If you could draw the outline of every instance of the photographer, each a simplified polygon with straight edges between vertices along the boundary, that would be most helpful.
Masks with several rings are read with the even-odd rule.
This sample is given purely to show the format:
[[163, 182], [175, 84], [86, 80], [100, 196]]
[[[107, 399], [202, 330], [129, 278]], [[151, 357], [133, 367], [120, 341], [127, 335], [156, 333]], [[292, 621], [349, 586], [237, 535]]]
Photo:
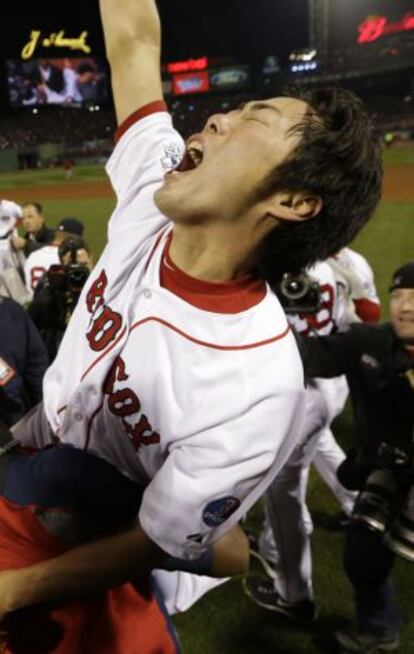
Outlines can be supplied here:
[[[381, 536], [398, 517], [404, 497], [413, 481], [414, 367], [414, 261], [406, 264], [394, 273], [390, 290], [390, 323], [379, 325], [355, 324], [344, 334], [300, 340], [306, 377], [333, 377], [345, 373], [349, 385], [357, 436], [356, 448], [350, 453], [338, 472], [339, 480], [351, 490], [360, 490], [351, 526], [347, 530], [344, 559], [345, 569], [355, 590], [357, 621], [357, 628], [335, 633], [343, 652], [397, 651], [399, 642], [398, 635], [401, 622], [390, 573], [395, 556]], [[391, 546], [400, 554], [402, 548], [388, 536]]]
[[90, 249], [82, 238], [75, 236], [67, 236], [59, 246], [58, 251], [60, 264], [53, 265], [41, 277], [34, 292], [33, 301], [29, 308], [29, 314], [41, 333], [46, 344], [50, 362], [54, 359], [70, 318], [76, 305], [83, 287], [88, 277], [93, 264]]

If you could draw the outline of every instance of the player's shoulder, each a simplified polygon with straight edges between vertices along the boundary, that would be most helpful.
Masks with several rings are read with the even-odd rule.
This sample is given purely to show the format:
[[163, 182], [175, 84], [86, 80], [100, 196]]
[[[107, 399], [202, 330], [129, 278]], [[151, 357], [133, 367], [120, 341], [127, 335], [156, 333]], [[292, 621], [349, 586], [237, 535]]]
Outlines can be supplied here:
[[335, 287], [335, 279], [333, 271], [331, 267], [327, 261], [322, 261], [315, 263], [312, 267], [307, 270], [308, 275], [316, 279], [319, 284], [329, 284]]
[[22, 209], [20, 205], [13, 201], [5, 199], [0, 199], [0, 208], [1, 212], [7, 215], [12, 216], [17, 218], [22, 216]]
[[372, 269], [367, 259], [360, 253], [348, 247], [341, 250], [338, 256], [340, 261], [346, 259], [349, 265], [351, 265], [357, 269], [362, 270], [368, 271], [372, 272]]

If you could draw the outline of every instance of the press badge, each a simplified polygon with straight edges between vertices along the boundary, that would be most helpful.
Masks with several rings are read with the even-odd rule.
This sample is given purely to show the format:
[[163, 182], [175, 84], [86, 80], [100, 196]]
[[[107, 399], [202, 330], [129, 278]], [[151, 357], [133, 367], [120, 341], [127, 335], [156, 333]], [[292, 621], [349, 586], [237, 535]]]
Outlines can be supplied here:
[[16, 371], [3, 359], [0, 356], [0, 387], [4, 386], [16, 375]]

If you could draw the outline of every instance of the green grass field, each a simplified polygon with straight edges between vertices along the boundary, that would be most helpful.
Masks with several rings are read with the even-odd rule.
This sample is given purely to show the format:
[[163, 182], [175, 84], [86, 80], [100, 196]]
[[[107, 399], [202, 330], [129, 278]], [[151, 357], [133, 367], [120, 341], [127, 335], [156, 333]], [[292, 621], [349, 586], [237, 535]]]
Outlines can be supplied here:
[[[302, 629], [255, 606], [244, 596], [240, 580], [234, 580], [208, 595], [189, 611], [174, 619], [186, 654], [309, 654], [322, 651], [314, 644], [343, 619], [352, 616], [353, 606], [351, 590], [341, 567], [342, 534], [316, 526], [313, 537], [315, 595], [321, 611], [320, 621], [314, 629]], [[401, 263], [414, 258], [414, 203], [402, 202], [383, 202], [374, 218], [358, 237], [353, 246], [368, 258], [374, 270], [386, 317], [387, 289], [392, 271]], [[115, 202], [110, 198], [96, 198], [81, 200], [70, 200], [70, 186], [82, 180], [93, 181], [104, 179], [104, 172], [99, 166], [77, 170], [74, 179], [68, 181], [68, 200], [48, 200], [48, 185], [64, 182], [62, 171], [45, 171], [0, 175], [0, 189], [29, 186], [45, 186], [43, 203], [48, 221], [52, 226], [65, 216], [77, 216], [86, 223], [86, 237], [96, 255], [101, 251], [106, 239], [106, 223]], [[414, 566], [400, 560], [396, 566], [396, 576], [401, 604], [407, 623], [404, 629], [401, 654], [414, 653], [414, 623], [412, 619], [414, 600]], [[311, 474], [308, 499], [311, 512], [318, 514], [334, 514], [339, 510], [337, 505], [316, 474]], [[348, 409], [336, 422], [334, 432], [345, 448], [352, 438], [351, 417]], [[414, 152], [386, 152], [387, 165], [406, 163], [414, 163]], [[257, 506], [249, 518], [249, 524], [258, 529], [261, 518], [261, 509]]]

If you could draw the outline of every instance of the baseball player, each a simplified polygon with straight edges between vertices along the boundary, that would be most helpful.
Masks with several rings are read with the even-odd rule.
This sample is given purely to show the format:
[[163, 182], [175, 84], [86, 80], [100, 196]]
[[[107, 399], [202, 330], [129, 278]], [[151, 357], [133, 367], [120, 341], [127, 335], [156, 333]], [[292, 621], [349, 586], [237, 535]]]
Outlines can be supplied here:
[[2, 199], [0, 202], [0, 275], [5, 270], [11, 267], [15, 267], [16, 263], [13, 256], [13, 250], [11, 244], [10, 239], [16, 232], [16, 226], [18, 221], [22, 216], [22, 209], [18, 204], [12, 201]]
[[84, 228], [83, 224], [77, 218], [66, 218], [61, 220], [54, 234], [52, 244], [44, 246], [32, 252], [28, 257], [25, 262], [24, 270], [26, 286], [30, 291], [34, 291], [45, 272], [53, 265], [59, 264], [60, 260], [58, 251], [59, 247], [67, 237], [73, 235], [77, 237], [82, 236]]
[[59, 264], [58, 247], [57, 242], [50, 245], [44, 246], [30, 254], [26, 260], [24, 266], [25, 281], [27, 289], [33, 292], [35, 289], [39, 281], [47, 270], [53, 265]]
[[[297, 445], [283, 468], [266, 493], [266, 517], [263, 531], [259, 539], [260, 557], [272, 579], [265, 579], [255, 576], [248, 577], [245, 583], [246, 593], [259, 605], [283, 614], [300, 622], [311, 622], [316, 618], [316, 612], [313, 597], [310, 537], [312, 525], [306, 506], [306, 489], [309, 469], [318, 448], [319, 439], [324, 436], [337, 412], [342, 410], [347, 393], [345, 379], [341, 377], [333, 380], [313, 380], [307, 389], [305, 422]], [[307, 272], [318, 281], [321, 295], [321, 308], [316, 314], [291, 314], [289, 319], [298, 333], [308, 335], [312, 333], [329, 334], [335, 329], [341, 312], [338, 302], [335, 279], [331, 268], [327, 262], [317, 264]], [[342, 488], [338, 497], [345, 509], [353, 505], [353, 495]], [[337, 445], [335, 471], [345, 457], [343, 451]], [[332, 489], [335, 493], [339, 484], [335, 484]]]
[[[7, 607], [59, 599], [64, 593], [75, 595], [130, 579], [157, 566], [169, 555], [190, 561], [204, 555], [210, 546], [238, 522], [283, 466], [295, 444], [290, 435], [301, 431], [303, 395], [302, 370], [295, 342], [281, 307], [261, 275], [308, 264], [327, 250], [337, 251], [346, 238], [350, 238], [375, 208], [380, 193], [381, 169], [379, 147], [360, 103], [344, 91], [320, 91], [307, 100], [291, 97], [253, 103], [227, 115], [211, 116], [201, 134], [192, 136], [185, 146], [173, 128], [161, 98], [159, 21], [153, 0], [121, 0], [115, 7], [111, 0], [100, 0], [119, 126], [116, 148], [106, 168], [117, 195], [117, 205], [108, 228], [108, 244], [83, 291], [55, 361], [44, 379], [44, 405], [16, 429], [16, 437], [32, 445], [49, 443], [52, 434], [62, 442], [95, 453], [145, 488], [135, 529], [76, 548], [51, 561], [3, 576], [1, 596], [8, 598]], [[330, 192], [332, 177], [326, 170], [324, 189], [321, 185], [320, 148], [336, 163], [332, 143], [340, 142], [342, 156], [335, 199]], [[338, 193], [362, 183], [358, 206], [338, 213]], [[306, 184], [296, 157], [301, 152], [308, 163]], [[358, 174], [350, 173], [363, 138], [365, 155], [357, 159]]]
[[[381, 315], [381, 307], [375, 283], [373, 270], [365, 257], [356, 251], [346, 247], [333, 257], [327, 260], [333, 271], [335, 278], [338, 297], [337, 326], [339, 331], [345, 331], [353, 322], [366, 322], [375, 323], [379, 322]], [[318, 445], [313, 457], [313, 464], [325, 482], [329, 486], [340, 502], [344, 514], [343, 519], [350, 515], [353, 507], [354, 499], [353, 494], [346, 491], [337, 479], [336, 471], [344, 452], [339, 447], [330, 429], [324, 429], [318, 440]], [[342, 409], [341, 401], [344, 405], [348, 394], [346, 386], [346, 394], [337, 398], [337, 406], [336, 413], [338, 416]]]
[[27, 304], [31, 298], [31, 292], [27, 291], [23, 282], [23, 268], [25, 260], [24, 254], [20, 251], [16, 251], [12, 245], [14, 237], [17, 237], [17, 231], [16, 227], [22, 216], [22, 209], [17, 203], [7, 200], [0, 200], [0, 295], [11, 298], [23, 305]]
[[[313, 380], [307, 391], [305, 428], [302, 439], [287, 463], [266, 493], [266, 518], [259, 542], [259, 550], [253, 550], [253, 554], [258, 557], [273, 581], [252, 577], [246, 581], [245, 588], [249, 596], [261, 606], [280, 613], [298, 621], [309, 622], [316, 618], [316, 611], [313, 599], [311, 551], [309, 537], [312, 531], [312, 521], [306, 505], [306, 490], [310, 466], [312, 462], [340, 503], [345, 516], [350, 516], [356, 495], [342, 486], [336, 476], [336, 471], [345, 458], [345, 454], [335, 440], [329, 425], [343, 409], [348, 393], [345, 377], [330, 379]], [[305, 335], [315, 334], [324, 335], [337, 331], [346, 331], [351, 319], [359, 313], [365, 318], [379, 316], [380, 309], [371, 268], [364, 258], [345, 247], [335, 258], [333, 266], [330, 259], [309, 271], [318, 280], [322, 299], [321, 310], [315, 315], [291, 316], [290, 320], [298, 333]], [[356, 305], [350, 310], [351, 302]]]

